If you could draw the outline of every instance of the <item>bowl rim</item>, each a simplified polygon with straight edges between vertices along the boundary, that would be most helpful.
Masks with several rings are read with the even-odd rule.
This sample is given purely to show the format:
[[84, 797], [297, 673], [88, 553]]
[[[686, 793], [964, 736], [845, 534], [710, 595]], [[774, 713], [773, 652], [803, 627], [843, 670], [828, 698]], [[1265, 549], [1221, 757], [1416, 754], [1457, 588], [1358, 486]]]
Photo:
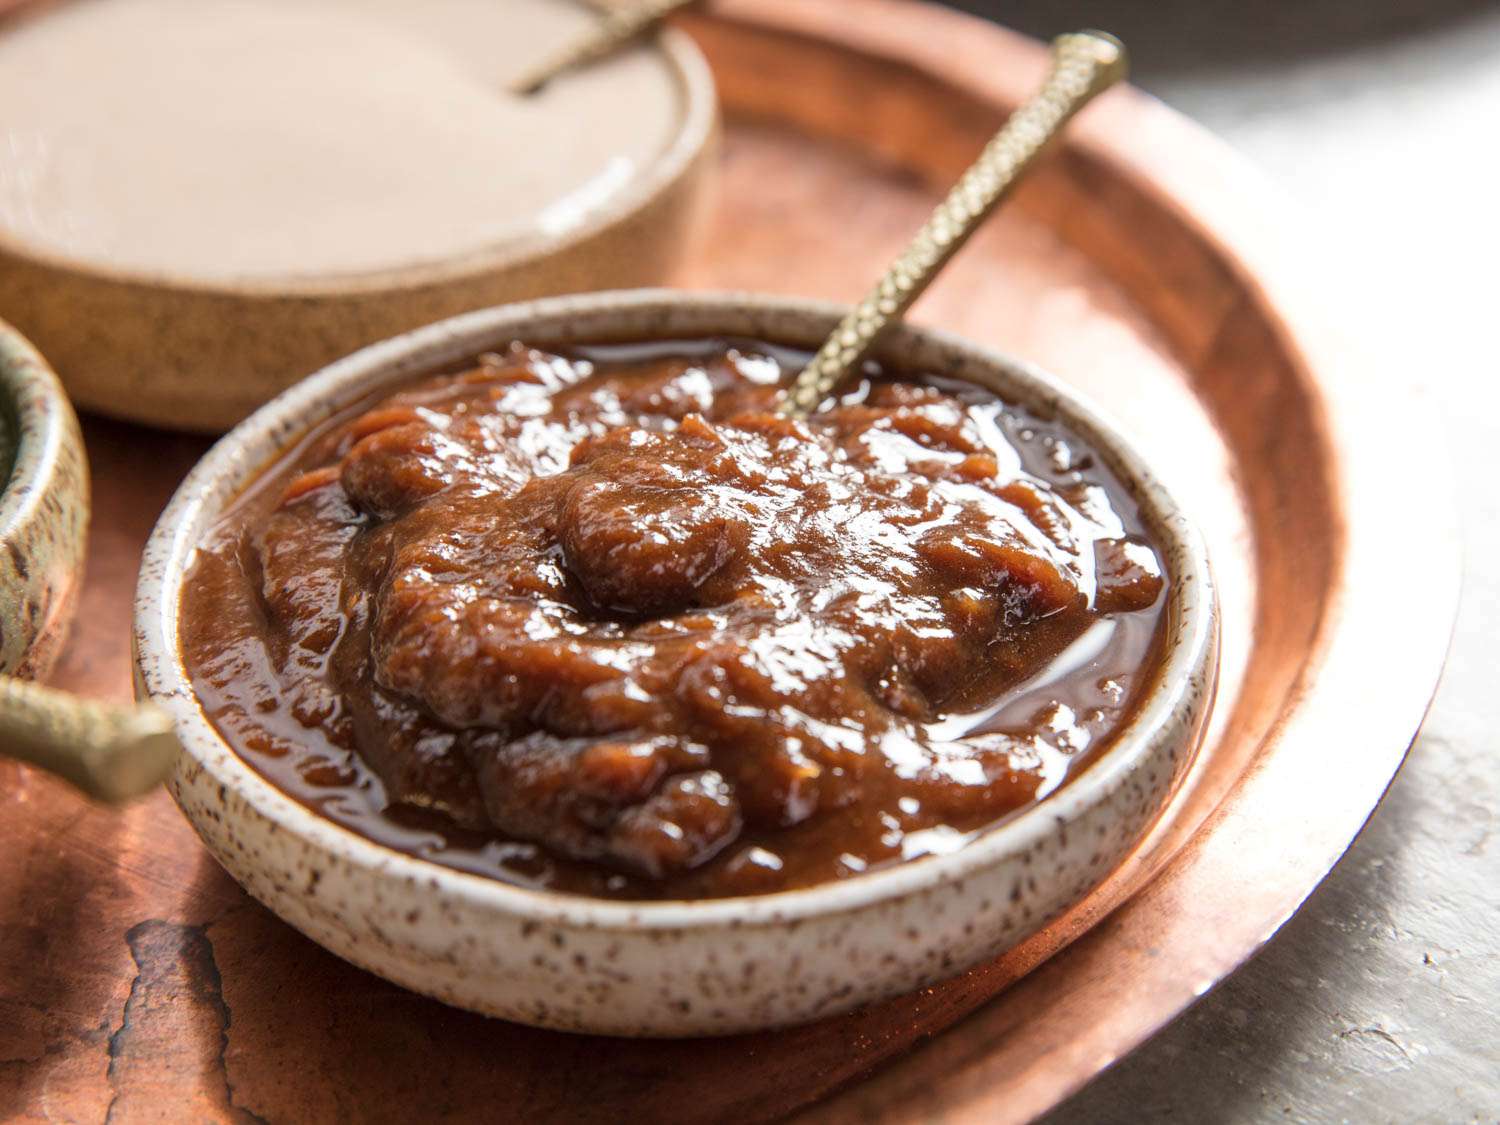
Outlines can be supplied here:
[[1116, 789], [1160, 742], [1192, 733], [1199, 703], [1192, 684], [1208, 681], [1217, 660], [1217, 607], [1206, 545], [1144, 461], [1085, 397], [1033, 366], [942, 330], [903, 324], [878, 348], [930, 346], [991, 371], [1030, 406], [1044, 405], [1081, 432], [1127, 487], [1156, 534], [1170, 573], [1167, 646], [1147, 694], [1111, 746], [1082, 773], [1041, 800], [1001, 820], [952, 853], [929, 855], [843, 880], [769, 894], [698, 900], [611, 900], [515, 885], [394, 850], [315, 813], [277, 788], [234, 752], [203, 713], [180, 655], [177, 609], [199, 530], [217, 515], [206, 500], [217, 477], [229, 476], [235, 496], [265, 468], [272, 456], [322, 419], [370, 392], [526, 334], [545, 344], [549, 331], [527, 326], [565, 320], [580, 339], [609, 340], [611, 320], [653, 313], [701, 318], [703, 335], [716, 333], [708, 324], [742, 315], [834, 324], [849, 308], [842, 304], [750, 293], [638, 289], [544, 298], [465, 313], [370, 345], [306, 378], [260, 408], [217, 442], [177, 488], [146, 545], [136, 601], [134, 633], [138, 689], [172, 713], [188, 756], [265, 818], [306, 845], [379, 876], [422, 884], [473, 907], [529, 921], [601, 931], [720, 929], [780, 925], [899, 901], [933, 885], [950, 885], [1035, 847]]
[[[719, 122], [717, 89], [709, 64], [691, 37], [674, 27], [660, 27], [643, 41], [646, 46], [662, 55], [681, 92], [682, 116], [668, 143], [625, 188], [580, 223], [557, 235], [530, 233], [439, 260], [374, 269], [257, 275], [240, 278], [200, 279], [171, 271], [119, 268], [31, 245], [0, 229], [0, 261], [7, 257], [65, 274], [118, 285], [213, 298], [287, 300], [350, 297], [433, 287], [509, 270], [568, 251], [632, 217], [691, 171], [694, 162], [709, 148]], [[582, 8], [591, 9], [587, 0], [570, 0]], [[41, 18], [51, 4], [35, 13], [21, 13]]]
[[[60, 382], [41, 353], [16, 328], [0, 318], [0, 391], [5, 409], [14, 413], [14, 432], [10, 437], [13, 447], [0, 484], [0, 543], [10, 543], [20, 530], [40, 517], [50, 484], [59, 471], [72, 411]], [[10, 419], [0, 419], [0, 425], [8, 425]]]

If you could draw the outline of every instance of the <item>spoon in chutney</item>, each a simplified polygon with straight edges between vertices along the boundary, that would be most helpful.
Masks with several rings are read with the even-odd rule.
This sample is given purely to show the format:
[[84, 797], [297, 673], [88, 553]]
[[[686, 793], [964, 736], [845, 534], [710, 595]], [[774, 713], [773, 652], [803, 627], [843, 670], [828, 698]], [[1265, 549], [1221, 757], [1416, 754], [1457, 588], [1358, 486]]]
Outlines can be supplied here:
[[1082, 31], [1058, 36], [1051, 44], [1052, 66], [1040, 89], [1014, 112], [941, 203], [902, 254], [838, 326], [784, 394], [778, 409], [796, 418], [814, 412], [837, 385], [853, 372], [888, 329], [895, 325], [962, 246], [1004, 200], [1066, 123], [1095, 97], [1126, 77], [1129, 57], [1122, 42], [1100, 31]]

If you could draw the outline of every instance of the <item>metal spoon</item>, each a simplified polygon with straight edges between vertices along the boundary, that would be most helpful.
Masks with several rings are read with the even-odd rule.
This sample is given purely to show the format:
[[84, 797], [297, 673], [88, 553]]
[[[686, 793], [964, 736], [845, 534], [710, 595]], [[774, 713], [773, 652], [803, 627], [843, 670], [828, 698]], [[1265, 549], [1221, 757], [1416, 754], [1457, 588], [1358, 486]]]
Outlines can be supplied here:
[[582, 37], [565, 45], [511, 82], [511, 91], [521, 95], [532, 94], [561, 73], [609, 54], [643, 33], [675, 11], [699, 0], [637, 0], [627, 6], [615, 7], [606, 12], [600, 24]]
[[181, 748], [169, 716], [153, 705], [126, 706], [82, 699], [27, 681], [0, 676], [0, 742], [5, 754], [55, 773], [95, 799], [117, 803], [145, 794], [169, 776]]
[[844, 378], [856, 368], [885, 331], [896, 324], [946, 264], [1007, 195], [1062, 127], [1097, 95], [1125, 77], [1129, 59], [1122, 43], [1104, 32], [1086, 31], [1061, 35], [1052, 41], [1052, 69], [1038, 92], [1014, 112], [901, 255], [868, 294], [840, 324], [782, 398], [781, 411], [798, 418], [812, 412]]

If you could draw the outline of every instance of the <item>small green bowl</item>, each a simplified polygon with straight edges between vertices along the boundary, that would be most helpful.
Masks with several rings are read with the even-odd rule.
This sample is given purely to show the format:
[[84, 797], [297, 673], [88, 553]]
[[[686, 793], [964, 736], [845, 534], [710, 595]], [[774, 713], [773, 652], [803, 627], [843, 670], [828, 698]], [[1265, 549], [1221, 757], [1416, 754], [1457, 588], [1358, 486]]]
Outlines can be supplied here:
[[0, 496], [0, 673], [29, 678], [43, 678], [51, 671], [66, 638], [81, 584], [90, 508], [87, 462], [77, 419], [55, 373], [32, 345], [9, 325], [0, 320], [0, 480], [5, 481]]

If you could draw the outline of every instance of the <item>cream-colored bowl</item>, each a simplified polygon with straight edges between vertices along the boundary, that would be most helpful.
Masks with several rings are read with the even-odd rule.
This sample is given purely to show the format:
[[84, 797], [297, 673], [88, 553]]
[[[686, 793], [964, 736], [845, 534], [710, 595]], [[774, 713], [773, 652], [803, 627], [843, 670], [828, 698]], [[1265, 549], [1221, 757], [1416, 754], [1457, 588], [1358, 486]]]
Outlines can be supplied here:
[[77, 420], [57, 377], [36, 349], [7, 323], [0, 321], [0, 538], [0, 673], [30, 678], [44, 678], [55, 663], [72, 620], [82, 576], [90, 505], [87, 465]]
[[934, 331], [902, 327], [879, 350], [895, 365], [963, 377], [1064, 423], [1087, 440], [1126, 484], [1164, 555], [1171, 583], [1166, 644], [1159, 676], [1117, 743], [1075, 780], [951, 854], [929, 857], [832, 884], [755, 898], [631, 904], [523, 889], [397, 853], [323, 819], [273, 787], [229, 749], [199, 707], [180, 653], [177, 609], [196, 545], [227, 504], [291, 439], [359, 397], [516, 339], [550, 344], [737, 336], [803, 346], [819, 344], [844, 311], [828, 304], [753, 296], [634, 291], [551, 299], [468, 314], [382, 343], [336, 363], [267, 405], [222, 440], [187, 478], [162, 517], [146, 551], [138, 594], [135, 637], [139, 689], [174, 713], [186, 752], [171, 788], [211, 852], [248, 891], [319, 944], [383, 977], [461, 1007], [544, 1027], [609, 1034], [669, 1036], [724, 1034], [812, 1020], [919, 988], [998, 954], [1076, 903], [1123, 859], [1158, 814], [1194, 754], [1211, 700], [1217, 657], [1217, 610], [1203, 543], [1140, 459], [1096, 413], [1055, 380], [993, 352]]
[[[663, 283], [696, 231], [706, 201], [718, 133], [717, 93], [706, 62], [688, 37], [669, 28], [653, 38], [680, 86], [682, 111], [675, 133], [659, 156], [579, 225], [559, 235], [537, 234], [431, 264], [362, 273], [225, 282], [123, 271], [59, 258], [0, 236], [0, 307], [51, 359], [76, 404], [91, 411], [174, 429], [220, 433], [299, 378], [366, 344], [466, 310], [556, 293]], [[163, 199], [164, 215], [177, 203]]]

